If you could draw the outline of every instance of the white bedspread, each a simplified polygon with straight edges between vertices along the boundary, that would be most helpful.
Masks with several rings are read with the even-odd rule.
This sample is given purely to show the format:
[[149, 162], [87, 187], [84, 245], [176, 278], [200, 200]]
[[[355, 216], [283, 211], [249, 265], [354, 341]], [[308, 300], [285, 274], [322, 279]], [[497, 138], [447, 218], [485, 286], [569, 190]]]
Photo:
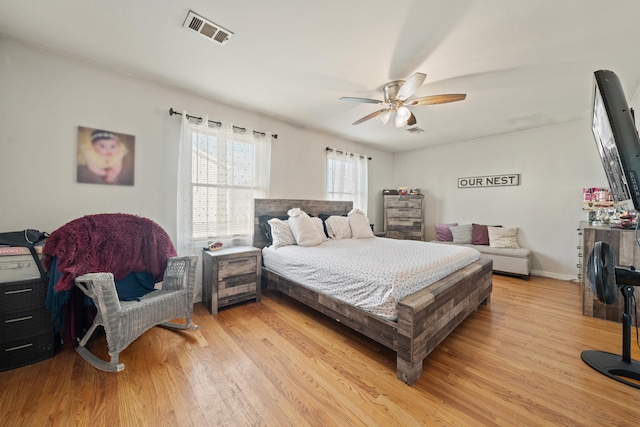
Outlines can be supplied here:
[[380, 238], [356, 239], [330, 240], [314, 247], [286, 246], [275, 249], [268, 247], [263, 248], [263, 258], [265, 267], [285, 277], [322, 293], [329, 295], [386, 319], [395, 321], [397, 317], [397, 301], [433, 283], [479, 259], [479, 252], [472, 248], [415, 241]]

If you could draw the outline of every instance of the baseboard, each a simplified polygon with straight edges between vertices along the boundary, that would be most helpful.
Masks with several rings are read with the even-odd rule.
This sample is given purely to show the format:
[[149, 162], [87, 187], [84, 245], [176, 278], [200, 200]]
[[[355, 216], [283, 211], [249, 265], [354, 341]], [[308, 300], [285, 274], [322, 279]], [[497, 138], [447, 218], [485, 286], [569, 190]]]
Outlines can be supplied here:
[[531, 275], [551, 278], [559, 280], [568, 281], [578, 282], [579, 281], [576, 275], [572, 276], [573, 275], [565, 275], [551, 272], [536, 270], [531, 270]]

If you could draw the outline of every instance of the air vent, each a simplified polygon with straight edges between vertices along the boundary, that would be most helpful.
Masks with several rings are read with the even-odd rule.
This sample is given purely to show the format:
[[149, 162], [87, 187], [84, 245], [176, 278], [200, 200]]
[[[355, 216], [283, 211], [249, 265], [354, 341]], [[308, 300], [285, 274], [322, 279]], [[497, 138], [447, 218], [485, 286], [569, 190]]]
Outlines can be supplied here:
[[424, 130], [418, 127], [415, 127], [407, 129], [408, 132], [413, 133], [420, 133], [424, 131]]
[[204, 37], [218, 44], [225, 45], [233, 35], [233, 33], [210, 21], [203, 17], [198, 15], [190, 10], [183, 24], [183, 27], [197, 32]]

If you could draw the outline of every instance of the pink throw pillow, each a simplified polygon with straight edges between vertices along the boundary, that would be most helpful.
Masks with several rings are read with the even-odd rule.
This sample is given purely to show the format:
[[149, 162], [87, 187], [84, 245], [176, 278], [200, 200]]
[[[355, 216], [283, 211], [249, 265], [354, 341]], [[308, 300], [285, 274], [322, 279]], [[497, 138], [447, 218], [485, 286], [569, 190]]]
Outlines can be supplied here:
[[449, 224], [435, 224], [436, 232], [436, 240], [441, 241], [453, 241], [453, 237], [449, 227], [454, 226], [458, 226], [458, 223], [451, 223]]
[[481, 225], [473, 223], [472, 226], [472, 244], [477, 245], [489, 245], [489, 241], [488, 228], [486, 225]]
[[[488, 230], [488, 225], [481, 225], [473, 223], [472, 226], [472, 244], [477, 245], [490, 245]], [[496, 227], [502, 227], [497, 225]]]

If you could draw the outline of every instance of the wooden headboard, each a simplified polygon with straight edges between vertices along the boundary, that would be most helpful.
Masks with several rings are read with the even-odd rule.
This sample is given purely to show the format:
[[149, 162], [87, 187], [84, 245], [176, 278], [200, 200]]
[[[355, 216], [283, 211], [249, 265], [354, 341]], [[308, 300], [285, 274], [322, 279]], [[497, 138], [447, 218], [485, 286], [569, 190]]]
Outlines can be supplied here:
[[353, 201], [337, 201], [315, 200], [283, 199], [255, 199], [254, 220], [254, 228], [253, 247], [262, 248], [268, 244], [267, 240], [260, 227], [259, 220], [260, 215], [287, 216], [287, 211], [292, 208], [299, 208], [310, 215], [316, 216], [320, 214], [339, 215], [343, 215], [347, 213], [352, 209]]

